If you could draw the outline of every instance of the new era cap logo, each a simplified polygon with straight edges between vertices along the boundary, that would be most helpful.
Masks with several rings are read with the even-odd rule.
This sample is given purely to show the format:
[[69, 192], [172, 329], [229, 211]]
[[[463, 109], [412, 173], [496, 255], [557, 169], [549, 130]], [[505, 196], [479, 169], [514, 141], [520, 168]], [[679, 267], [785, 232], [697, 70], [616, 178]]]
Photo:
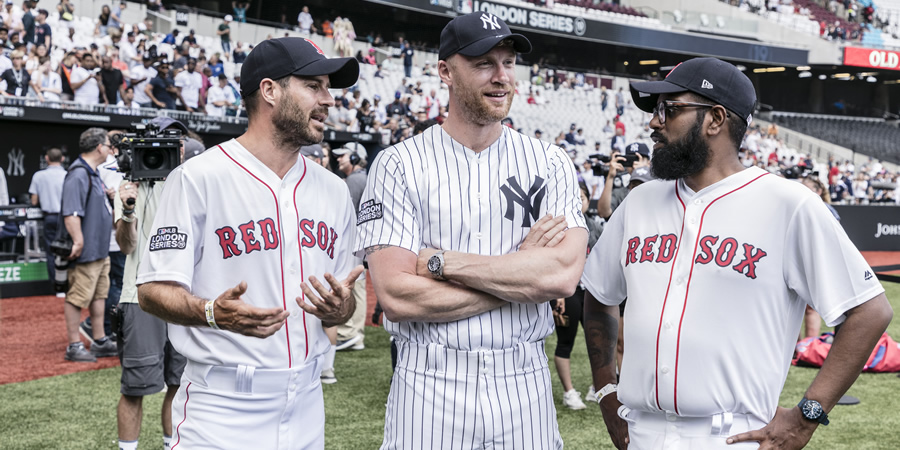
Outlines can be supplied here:
[[703, 89], [712, 89], [714, 88], [712, 84], [708, 80], [704, 79], [702, 82], [701, 87]]
[[498, 22], [498, 18], [492, 14], [486, 13], [482, 13], [480, 18], [483, 23], [483, 29], [487, 30], [489, 25], [491, 26], [491, 30], [496, 30], [501, 28]]
[[309, 39], [303, 39], [315, 48], [318, 54], [324, 55], [324, 53], [319, 46]]

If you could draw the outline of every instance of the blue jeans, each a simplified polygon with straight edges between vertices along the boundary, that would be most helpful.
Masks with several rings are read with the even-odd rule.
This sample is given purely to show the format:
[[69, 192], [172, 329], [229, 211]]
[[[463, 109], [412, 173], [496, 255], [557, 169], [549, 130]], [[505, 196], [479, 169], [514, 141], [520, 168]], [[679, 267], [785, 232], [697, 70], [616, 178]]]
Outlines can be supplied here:
[[[106, 337], [115, 331], [111, 325], [111, 319], [115, 313], [115, 309], [118, 304], [121, 295], [123, 284], [124, 268], [126, 255], [121, 252], [109, 252], [110, 262], [110, 271], [109, 275], [110, 281], [110, 288], [106, 299], [104, 313], [104, 330]], [[87, 317], [84, 322], [91, 327], [91, 318]]]

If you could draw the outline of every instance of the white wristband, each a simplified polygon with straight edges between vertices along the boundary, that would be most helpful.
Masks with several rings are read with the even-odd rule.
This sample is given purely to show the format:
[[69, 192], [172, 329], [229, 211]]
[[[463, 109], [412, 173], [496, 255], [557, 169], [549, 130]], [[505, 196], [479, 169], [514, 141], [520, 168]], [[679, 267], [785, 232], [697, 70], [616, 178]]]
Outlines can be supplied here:
[[215, 299], [208, 301], [205, 305], [205, 311], [206, 319], [210, 327], [217, 330], [220, 329], [216, 323], [214, 315], [214, 305]]
[[603, 398], [612, 393], [617, 392], [617, 384], [609, 383], [600, 390], [596, 392], [597, 398], [597, 403], [599, 404]]

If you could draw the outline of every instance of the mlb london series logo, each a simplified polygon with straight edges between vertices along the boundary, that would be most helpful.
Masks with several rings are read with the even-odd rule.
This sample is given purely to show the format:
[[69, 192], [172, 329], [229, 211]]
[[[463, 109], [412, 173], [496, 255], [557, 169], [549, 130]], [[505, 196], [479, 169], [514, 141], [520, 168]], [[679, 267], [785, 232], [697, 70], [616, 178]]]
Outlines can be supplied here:
[[515, 204], [520, 205], [523, 209], [523, 217], [521, 226], [526, 228], [531, 226], [533, 222], [537, 220], [540, 214], [542, 202], [547, 190], [544, 179], [535, 175], [535, 179], [527, 193], [526, 193], [514, 176], [507, 179], [507, 184], [499, 188], [506, 198], [507, 207], [504, 217], [512, 222], [515, 218]]
[[184, 250], [186, 247], [187, 234], [178, 232], [178, 227], [162, 227], [158, 229], [156, 234], [150, 237], [149, 250], [154, 251], [169, 249]]

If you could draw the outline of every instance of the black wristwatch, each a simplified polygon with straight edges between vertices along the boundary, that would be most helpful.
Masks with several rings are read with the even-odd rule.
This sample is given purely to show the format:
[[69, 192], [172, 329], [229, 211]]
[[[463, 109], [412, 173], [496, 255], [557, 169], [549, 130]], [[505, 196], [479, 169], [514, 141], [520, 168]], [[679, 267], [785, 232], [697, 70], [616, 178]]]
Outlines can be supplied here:
[[828, 416], [818, 401], [803, 398], [799, 403], [798, 406], [803, 416], [808, 420], [815, 421], [823, 425], [828, 425], [829, 423]]
[[440, 280], [447, 280], [443, 277], [444, 259], [443, 255], [444, 251], [443, 250], [439, 251], [429, 258], [427, 265], [429, 271], [435, 279]]

